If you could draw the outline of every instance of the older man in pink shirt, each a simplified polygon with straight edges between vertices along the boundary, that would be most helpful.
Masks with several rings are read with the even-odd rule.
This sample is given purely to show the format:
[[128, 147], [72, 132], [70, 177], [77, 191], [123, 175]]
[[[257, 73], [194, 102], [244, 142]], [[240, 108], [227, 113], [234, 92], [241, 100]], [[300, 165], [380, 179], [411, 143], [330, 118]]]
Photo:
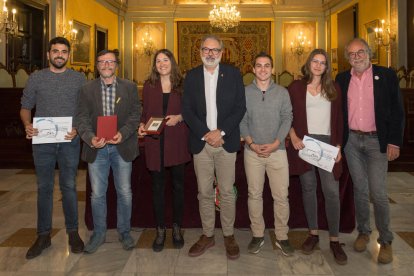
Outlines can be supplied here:
[[336, 79], [340, 86], [343, 93], [344, 127], [344, 149], [349, 169], [354, 185], [354, 196], [357, 226], [359, 234], [354, 243], [354, 251], [361, 252], [366, 250], [371, 231], [370, 220], [370, 197], [373, 204], [376, 227], [379, 233], [378, 242], [380, 246], [378, 257], [378, 263], [389, 263], [393, 260], [391, 243], [393, 239], [393, 235], [389, 228], [390, 220], [386, 181], [388, 166], [388, 161], [392, 161], [399, 157], [403, 139], [404, 113], [397, 75], [393, 70], [371, 64], [372, 53], [366, 41], [356, 37], [345, 46], [345, 54], [352, 68], [339, 74]]

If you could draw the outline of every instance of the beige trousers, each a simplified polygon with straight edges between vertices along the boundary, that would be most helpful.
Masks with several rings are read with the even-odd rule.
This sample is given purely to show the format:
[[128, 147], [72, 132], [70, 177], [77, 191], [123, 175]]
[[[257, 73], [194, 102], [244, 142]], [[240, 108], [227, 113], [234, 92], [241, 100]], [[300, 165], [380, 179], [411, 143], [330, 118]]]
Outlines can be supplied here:
[[235, 169], [236, 153], [229, 153], [221, 147], [215, 148], [207, 144], [200, 153], [194, 155], [194, 166], [198, 184], [198, 191], [199, 209], [203, 230], [203, 234], [209, 237], [214, 236], [215, 220], [215, 214], [214, 191], [213, 187], [214, 179], [214, 175], [216, 174], [220, 196], [220, 216], [223, 234], [226, 236], [233, 235], [234, 230], [235, 212], [235, 195], [233, 190], [233, 186], [235, 182]]
[[265, 179], [265, 174], [267, 174], [269, 179], [269, 184], [273, 199], [274, 223], [276, 239], [280, 240], [284, 240], [288, 239], [287, 234], [289, 229], [287, 225], [290, 211], [288, 198], [289, 176], [287, 155], [285, 150], [278, 150], [274, 152], [267, 158], [258, 157], [256, 153], [248, 149], [244, 150], [244, 163], [248, 187], [248, 207], [252, 233], [254, 237], [264, 237], [265, 224], [263, 217], [263, 190]]

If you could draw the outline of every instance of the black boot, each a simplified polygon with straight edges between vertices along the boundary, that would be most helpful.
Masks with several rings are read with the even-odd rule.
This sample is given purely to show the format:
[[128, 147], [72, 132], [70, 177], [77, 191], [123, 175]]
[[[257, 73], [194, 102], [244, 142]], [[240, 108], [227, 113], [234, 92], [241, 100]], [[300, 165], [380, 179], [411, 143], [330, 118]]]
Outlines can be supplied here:
[[84, 244], [78, 233], [78, 231], [72, 231], [68, 233], [69, 239], [69, 244], [71, 248], [71, 252], [74, 253], [82, 253], [84, 249]]
[[163, 250], [166, 237], [166, 228], [164, 227], [157, 227], [157, 235], [153, 243], [152, 247], [154, 252], [159, 252]]
[[184, 245], [184, 240], [182, 235], [180, 226], [179, 226], [175, 223], [174, 222], [172, 232], [173, 244], [176, 249], [181, 249]]
[[32, 259], [40, 255], [44, 249], [45, 249], [51, 246], [51, 239], [50, 234], [47, 234], [43, 235], [39, 235], [36, 240], [34, 244], [30, 247], [26, 254], [26, 259]]

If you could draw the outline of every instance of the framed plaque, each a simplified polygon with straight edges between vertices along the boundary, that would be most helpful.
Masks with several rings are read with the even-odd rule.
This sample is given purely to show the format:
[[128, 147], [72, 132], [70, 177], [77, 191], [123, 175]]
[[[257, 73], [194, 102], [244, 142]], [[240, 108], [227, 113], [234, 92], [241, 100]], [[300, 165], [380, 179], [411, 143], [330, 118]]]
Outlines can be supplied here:
[[163, 129], [166, 122], [166, 119], [162, 117], [151, 117], [146, 124], [144, 128], [146, 133], [150, 135], [157, 135], [161, 134]]

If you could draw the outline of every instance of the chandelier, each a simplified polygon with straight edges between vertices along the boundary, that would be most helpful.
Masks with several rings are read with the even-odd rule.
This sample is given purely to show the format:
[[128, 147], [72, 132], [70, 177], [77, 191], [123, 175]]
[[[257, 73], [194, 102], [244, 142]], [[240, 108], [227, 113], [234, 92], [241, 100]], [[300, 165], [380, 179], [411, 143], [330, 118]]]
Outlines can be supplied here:
[[77, 43], [77, 33], [78, 33], [77, 29], [73, 28], [73, 21], [69, 21], [67, 26], [65, 23], [59, 24], [58, 29], [58, 35], [64, 37], [70, 41], [72, 45], [76, 45]]
[[222, 29], [225, 33], [229, 29], [238, 26], [241, 18], [240, 13], [237, 9], [235, 5], [229, 4], [228, 0], [224, 0], [219, 2], [218, 6], [214, 5], [213, 9], [210, 12], [209, 19], [212, 27]]
[[141, 40], [142, 41], [142, 45], [140, 48], [137, 43], [135, 46], [137, 50], [139, 55], [149, 56], [149, 57], [153, 55], [157, 50], [154, 42], [152, 37], [151, 36], [149, 28], [149, 25], [146, 26], [147, 29], [144, 35]]
[[0, 16], [0, 33], [7, 35], [17, 36], [18, 32], [18, 26], [16, 16], [17, 11], [16, 9], [12, 9], [11, 16], [10, 15], [8, 9], [6, 5], [7, 0], [3, 0], [3, 7]]
[[298, 36], [295, 39], [295, 40], [290, 43], [290, 48], [292, 53], [298, 57], [311, 50], [311, 44], [310, 40], [307, 40], [306, 36], [303, 35], [303, 32], [300, 31]]
[[147, 31], [146, 31], [144, 36], [142, 39], [142, 51], [144, 55], [150, 56], [156, 52], [156, 48], [154, 42], [152, 38], [149, 30], [149, 26], [147, 24]]

